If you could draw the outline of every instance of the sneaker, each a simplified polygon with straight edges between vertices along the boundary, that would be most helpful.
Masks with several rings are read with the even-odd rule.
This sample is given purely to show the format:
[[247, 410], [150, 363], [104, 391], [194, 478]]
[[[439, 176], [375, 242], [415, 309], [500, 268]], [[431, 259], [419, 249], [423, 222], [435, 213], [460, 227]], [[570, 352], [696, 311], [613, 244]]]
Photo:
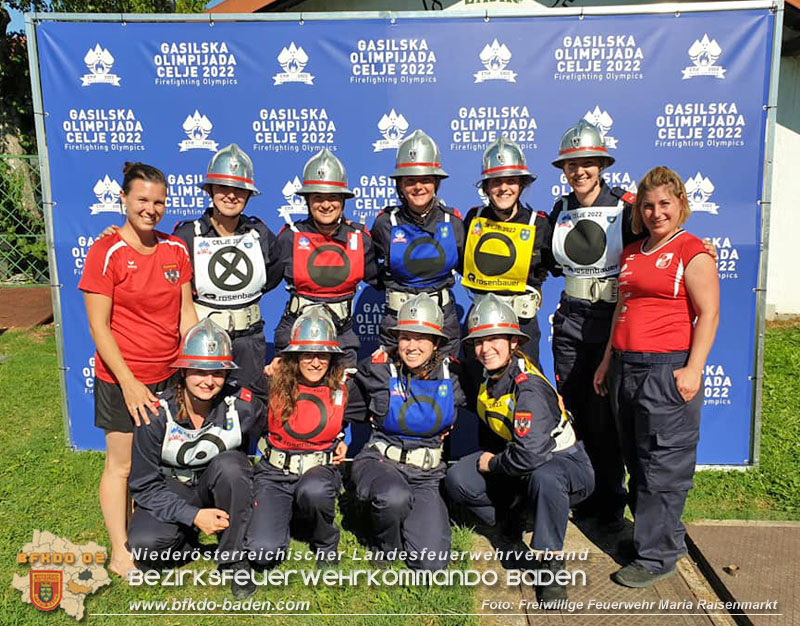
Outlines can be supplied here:
[[[252, 571], [247, 561], [241, 561], [231, 565], [230, 568], [234, 574], [231, 580], [231, 591], [234, 599], [239, 600], [245, 599], [253, 595], [257, 588], [252, 579]], [[246, 580], [243, 584], [238, 583], [236, 574], [240, 571], [245, 571], [249, 574]]]
[[649, 587], [661, 580], [675, 573], [675, 568], [662, 573], [652, 573], [642, 566], [636, 563], [631, 563], [611, 575], [613, 581], [623, 586], [634, 588], [642, 588]]
[[[557, 609], [556, 603], [567, 600], [567, 589], [565, 585], [561, 585], [554, 580], [552, 582], [536, 586], [536, 596], [541, 608], [546, 610]], [[555, 576], [559, 571], [563, 570], [563, 562], [555, 559], [545, 559], [540, 562], [540, 570], [548, 570]]]

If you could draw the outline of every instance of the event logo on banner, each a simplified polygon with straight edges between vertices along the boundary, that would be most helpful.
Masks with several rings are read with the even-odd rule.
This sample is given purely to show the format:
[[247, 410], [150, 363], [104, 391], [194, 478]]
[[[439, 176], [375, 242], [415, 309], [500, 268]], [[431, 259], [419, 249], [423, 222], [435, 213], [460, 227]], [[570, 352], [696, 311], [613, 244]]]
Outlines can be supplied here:
[[289, 47], [284, 47], [277, 57], [278, 62], [284, 71], [273, 76], [274, 81], [274, 85], [282, 85], [286, 83], [297, 82], [312, 86], [314, 76], [303, 71], [308, 62], [309, 58], [302, 47], [297, 47], [292, 40]]
[[94, 48], [90, 48], [84, 58], [84, 62], [91, 73], [81, 76], [81, 83], [84, 87], [96, 84], [108, 84], [119, 87], [120, 85], [120, 77], [110, 72], [114, 62], [114, 58], [108, 50], [100, 47], [99, 42]]
[[81, 277], [85, 260], [89, 249], [96, 240], [90, 236], [81, 235], [76, 238], [76, 245], [71, 248], [71, 255], [74, 261], [73, 268], [73, 275]]
[[90, 214], [95, 215], [101, 213], [117, 213], [124, 214], [125, 210], [120, 197], [121, 187], [117, 181], [111, 178], [106, 174], [103, 179], [98, 179], [93, 188], [93, 192], [96, 196], [97, 202], [90, 205]]
[[169, 215], [180, 218], [194, 218], [205, 208], [208, 196], [202, 188], [204, 183], [204, 175], [195, 173], [185, 173], [173, 174], [167, 174], [168, 191], [166, 202], [166, 210]]
[[698, 171], [696, 175], [686, 180], [685, 185], [688, 201], [692, 212], [706, 212], [714, 215], [718, 214], [719, 205], [708, 201], [715, 190], [713, 182], [707, 177], [705, 177]]
[[363, 175], [359, 177], [358, 185], [353, 187], [353, 192], [355, 196], [353, 201], [354, 207], [352, 214], [355, 219], [371, 227], [376, 216], [386, 207], [399, 204], [395, 182], [387, 175]]
[[350, 84], [393, 84], [402, 83], [436, 83], [435, 71], [437, 59], [435, 52], [429, 46], [426, 39], [385, 39], [371, 40], [360, 39], [356, 45], [356, 49], [350, 52], [349, 57], [351, 68]]
[[307, 216], [308, 210], [304, 197], [297, 194], [302, 186], [302, 182], [298, 176], [295, 176], [293, 180], [289, 180], [283, 187], [281, 192], [286, 203], [278, 208], [278, 214], [285, 220], [287, 216], [294, 215], [298, 215]]
[[706, 363], [703, 375], [704, 381], [704, 406], [715, 405], [730, 405], [731, 401], [730, 397], [732, 390], [732, 383], [731, 379], [726, 373], [722, 364]]
[[619, 81], [642, 80], [644, 53], [632, 34], [608, 35], [564, 36], [559, 47], [554, 50], [556, 65], [553, 78], [558, 81]]
[[378, 128], [384, 138], [377, 141], [372, 144], [375, 152], [386, 150], [397, 150], [409, 127], [409, 123], [402, 114], [397, 114], [393, 108], [389, 114], [384, 114], [378, 123]]
[[251, 123], [254, 134], [253, 151], [301, 151], [316, 152], [325, 147], [334, 152], [338, 149], [334, 144], [337, 127], [325, 108], [282, 108], [278, 109], [260, 109], [258, 117]]
[[682, 71], [682, 80], [694, 78], [700, 76], [708, 76], [724, 80], [726, 69], [715, 64], [722, 52], [722, 50], [715, 39], [710, 39], [705, 33], [701, 40], [695, 40], [689, 49], [688, 54], [694, 66], [685, 67]]
[[213, 127], [213, 125], [206, 115], [200, 113], [196, 108], [194, 113], [186, 117], [182, 127], [188, 138], [178, 143], [181, 152], [196, 149], [205, 149], [214, 152], [218, 151], [218, 143], [208, 138]]
[[503, 135], [515, 142], [524, 150], [536, 149], [535, 134], [538, 127], [535, 119], [531, 114], [529, 107], [524, 105], [492, 106], [458, 107], [457, 116], [450, 120], [451, 142], [448, 148], [452, 151], [484, 151], [489, 143]]
[[[636, 179], [632, 177], [629, 171], [611, 171], [605, 170], [600, 174], [604, 181], [609, 187], [620, 187], [634, 194], [636, 193], [638, 185]], [[554, 201], [563, 196], [569, 195], [572, 190], [567, 181], [565, 174], [562, 171], [559, 176], [559, 182], [551, 187], [551, 194]]]
[[237, 60], [225, 41], [206, 41], [202, 42], [184, 41], [162, 41], [158, 47], [158, 52], [152, 56], [155, 69], [154, 85], [165, 86], [226, 86], [239, 84], [236, 75]]
[[511, 59], [512, 54], [508, 47], [504, 44], [500, 44], [496, 38], [492, 43], [485, 45], [479, 55], [481, 61], [486, 69], [478, 72], [474, 74], [475, 83], [481, 83], [490, 80], [501, 80], [509, 82], [516, 82], [516, 73], [510, 70], [505, 69]]
[[655, 120], [656, 130], [655, 147], [686, 148], [720, 147], [724, 148], [745, 147], [743, 137], [746, 121], [736, 102], [701, 102], [665, 103], [662, 114], [657, 116]]
[[718, 257], [717, 262], [718, 275], [720, 280], [735, 280], [739, 278], [737, 267], [740, 256], [738, 250], [733, 244], [729, 236], [715, 236], [710, 238], [717, 250]]
[[601, 110], [598, 104], [593, 110], [588, 110], [583, 119], [596, 126], [600, 133], [605, 145], [608, 149], [618, 149], [618, 139], [608, 134], [611, 129], [614, 120], [606, 110]]
[[64, 151], [116, 151], [123, 152], [143, 151], [145, 147], [142, 142], [144, 129], [131, 108], [87, 109], [70, 109], [61, 126], [65, 136]]

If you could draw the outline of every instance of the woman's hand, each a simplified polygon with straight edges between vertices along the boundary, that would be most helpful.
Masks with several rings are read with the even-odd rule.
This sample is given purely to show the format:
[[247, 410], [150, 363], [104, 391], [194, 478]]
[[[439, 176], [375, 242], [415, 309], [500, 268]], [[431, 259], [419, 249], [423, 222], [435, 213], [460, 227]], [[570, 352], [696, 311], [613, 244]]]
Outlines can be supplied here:
[[478, 460], [478, 470], [482, 473], [486, 473], [490, 472], [489, 462], [494, 458], [495, 454], [488, 452], [483, 452]]
[[716, 247], [713, 243], [712, 240], [706, 237], [702, 241], [707, 252], [713, 259], [716, 262], [718, 258]]
[[607, 381], [611, 358], [610, 352], [607, 352], [598, 366], [595, 372], [593, 380], [593, 386], [596, 394], [600, 396], [606, 396], [608, 393]]
[[275, 357], [269, 364], [265, 366], [263, 371], [265, 377], [272, 377], [275, 373], [281, 361], [281, 357]]
[[334, 454], [332, 461], [333, 465], [338, 465], [342, 463], [345, 459], [348, 448], [344, 441], [340, 441], [337, 445], [335, 449]]
[[210, 535], [224, 530], [229, 527], [229, 514], [221, 509], [211, 508], [199, 509], [192, 523], [205, 534]]
[[126, 406], [133, 419], [136, 426], [139, 427], [143, 421], [146, 425], [150, 424], [150, 420], [148, 414], [148, 409], [154, 415], [158, 415], [158, 401], [155, 395], [142, 383], [135, 378], [130, 382], [120, 384]]
[[677, 388], [680, 394], [687, 403], [691, 401], [698, 392], [702, 383], [702, 371], [697, 371], [688, 366], [678, 369], [673, 372]]
[[114, 225], [110, 225], [105, 228], [97, 237], [98, 240], [104, 237], [110, 236], [116, 233], [121, 227]]

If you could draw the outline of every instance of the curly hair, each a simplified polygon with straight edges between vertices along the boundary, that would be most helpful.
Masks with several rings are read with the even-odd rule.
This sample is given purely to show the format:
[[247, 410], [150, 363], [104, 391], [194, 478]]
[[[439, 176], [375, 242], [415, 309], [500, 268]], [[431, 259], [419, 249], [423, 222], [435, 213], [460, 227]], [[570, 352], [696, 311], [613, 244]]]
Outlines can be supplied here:
[[[298, 384], [302, 377], [299, 368], [300, 353], [290, 353], [284, 353], [269, 386], [269, 406], [271, 410], [279, 411], [279, 417], [283, 423], [289, 420], [295, 409], [299, 393]], [[331, 397], [338, 390], [342, 389], [343, 385], [345, 367], [341, 355], [333, 354], [327, 371], [323, 379], [322, 384], [330, 389]]]
[[683, 181], [677, 173], [664, 166], [657, 166], [646, 173], [638, 184], [637, 191], [637, 197], [633, 207], [632, 218], [632, 230], [634, 234], [640, 234], [644, 229], [642, 213], [643, 197], [649, 192], [665, 185], [669, 190], [681, 203], [680, 224], [686, 223], [691, 213], [686, 191]]

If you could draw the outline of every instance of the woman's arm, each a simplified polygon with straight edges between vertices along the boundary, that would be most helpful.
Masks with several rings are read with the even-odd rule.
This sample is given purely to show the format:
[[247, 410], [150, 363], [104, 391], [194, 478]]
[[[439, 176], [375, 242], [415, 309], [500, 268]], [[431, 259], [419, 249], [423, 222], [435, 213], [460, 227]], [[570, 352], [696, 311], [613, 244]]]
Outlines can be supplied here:
[[595, 393], [601, 396], [605, 396], [608, 392], [607, 383], [607, 378], [611, 360], [612, 344], [612, 340], [615, 326], [623, 304], [623, 296], [620, 294], [612, 317], [611, 330], [602, 361], [601, 362], [595, 372], [593, 382]]
[[84, 292], [84, 299], [91, 334], [100, 357], [116, 378], [120, 385], [126, 405], [137, 427], [143, 422], [149, 425], [148, 408], [153, 415], [157, 415], [156, 398], [145, 385], [136, 379], [127, 364], [111, 331], [110, 323], [112, 304], [112, 299], [107, 296], [95, 293]]
[[181, 304], [179, 330], [182, 338], [192, 326], [198, 323], [198, 319], [192, 296], [191, 282], [187, 282], [182, 285], [181, 292]]
[[691, 259], [686, 267], [684, 277], [687, 294], [697, 315], [692, 337], [689, 358], [686, 366], [674, 371], [677, 388], [687, 402], [691, 401], [700, 389], [703, 371], [709, 352], [713, 344], [719, 320], [719, 292], [718, 275], [714, 259], [708, 254], [700, 253]]

